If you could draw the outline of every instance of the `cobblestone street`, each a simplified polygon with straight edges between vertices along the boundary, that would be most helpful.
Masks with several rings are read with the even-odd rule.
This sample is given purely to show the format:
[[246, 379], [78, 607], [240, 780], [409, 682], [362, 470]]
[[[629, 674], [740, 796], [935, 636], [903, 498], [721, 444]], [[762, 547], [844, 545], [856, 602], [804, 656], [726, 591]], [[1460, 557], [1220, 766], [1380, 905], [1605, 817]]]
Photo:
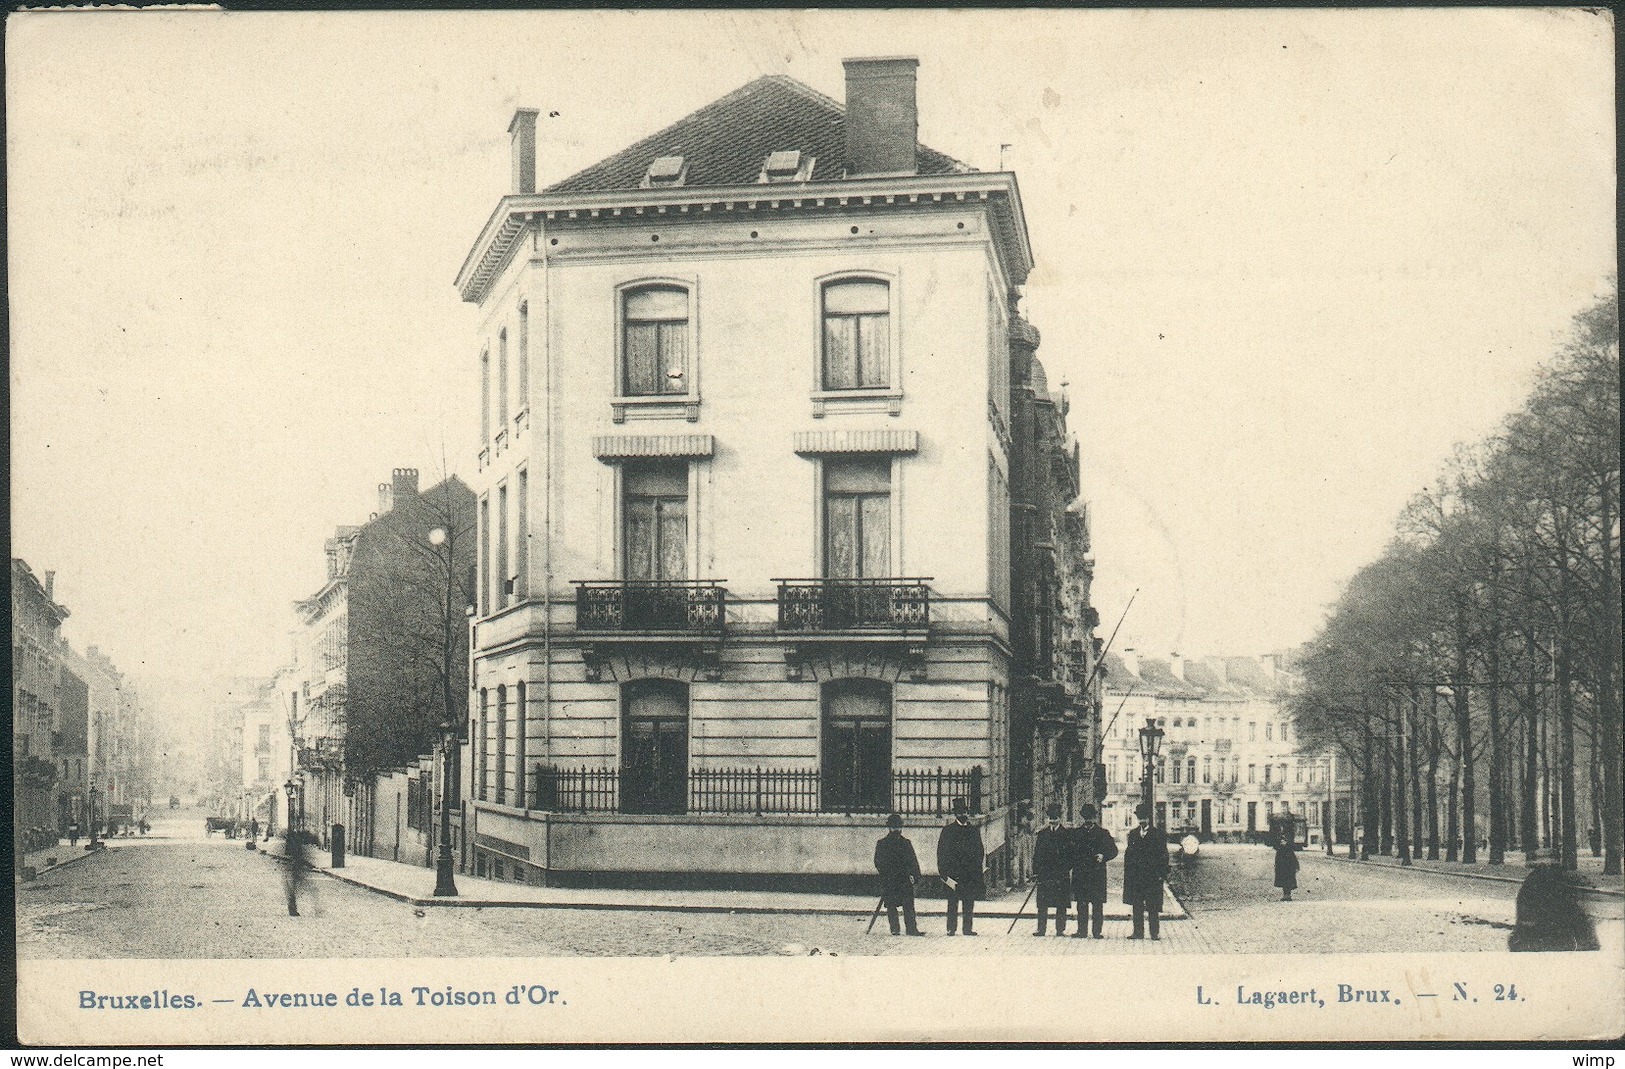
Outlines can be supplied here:
[[[86, 957], [229, 958], [451, 956], [464, 957], [798, 955], [1018, 956], [1503, 950], [1518, 884], [1352, 864], [1305, 852], [1296, 900], [1282, 904], [1270, 883], [1270, 851], [1256, 847], [1214, 847], [1175, 867], [1172, 884], [1192, 918], [1164, 920], [1161, 941], [1129, 941], [1127, 921], [1108, 918], [1105, 939], [1034, 938], [1030, 911], [1008, 932], [1018, 898], [989, 905], [1005, 914], [981, 917], [976, 938], [946, 938], [938, 901], [922, 901], [924, 938], [890, 938], [883, 919], [866, 935], [868, 901], [808, 896], [814, 906], [853, 909], [845, 916], [675, 911], [637, 908], [630, 904], [692, 905], [694, 897], [675, 892], [598, 892], [614, 909], [417, 906], [317, 872], [307, 879], [299, 918], [286, 916], [281, 862], [236, 840], [187, 838], [180, 824], [157, 829], [175, 836], [126, 841], [18, 886], [18, 951], [23, 958]], [[1605, 949], [1622, 945], [1620, 899], [1590, 901]], [[429, 885], [427, 870], [354, 858], [353, 876], [379, 881], [381, 872]], [[529, 890], [534, 897], [577, 906], [592, 901], [594, 892]], [[463, 880], [464, 896], [491, 894], [487, 881]]]

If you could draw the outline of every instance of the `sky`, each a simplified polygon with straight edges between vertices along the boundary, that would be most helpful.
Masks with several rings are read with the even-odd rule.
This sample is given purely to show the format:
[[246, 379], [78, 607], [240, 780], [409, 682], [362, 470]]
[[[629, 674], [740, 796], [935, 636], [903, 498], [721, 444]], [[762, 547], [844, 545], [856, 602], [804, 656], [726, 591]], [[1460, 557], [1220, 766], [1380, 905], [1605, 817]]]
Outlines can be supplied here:
[[55, 575], [76, 645], [99, 644], [126, 671], [183, 694], [193, 681], [264, 674], [286, 659], [293, 601], [316, 590], [333, 527], [364, 521], [392, 467], [419, 467], [425, 484], [473, 470], [477, 400], [475, 316], [452, 286], [457, 270], [509, 181], [507, 125], [516, 106], [541, 108], [539, 182], [558, 180], [765, 73], [788, 74], [840, 100], [844, 56], [917, 55], [921, 141], [986, 171], [1016, 170], [1038, 264], [1023, 299], [1052, 385], [1066, 382], [1094, 527], [1097, 602], [1108, 634], [1133, 598], [1116, 644], [1149, 655], [1255, 654], [1308, 640], [1349, 575], [1382, 550], [1398, 512], [1460, 443], [1483, 438], [1517, 405], [1569, 322], [1615, 271], [1613, 40], [1609, 16], [1579, 9], [1377, 11], [243, 13], [57, 13], [11, 16], [6, 41], [13, 554]]

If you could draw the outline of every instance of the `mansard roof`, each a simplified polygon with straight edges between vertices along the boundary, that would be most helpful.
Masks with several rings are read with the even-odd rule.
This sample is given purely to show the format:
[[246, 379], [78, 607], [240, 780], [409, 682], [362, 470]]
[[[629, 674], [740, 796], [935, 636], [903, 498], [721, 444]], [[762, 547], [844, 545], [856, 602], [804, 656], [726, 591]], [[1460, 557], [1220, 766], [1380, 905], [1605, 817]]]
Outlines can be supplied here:
[[[795, 149], [816, 161], [808, 181], [831, 181], [846, 177], [844, 108], [835, 101], [787, 75], [762, 76], [625, 149], [547, 188], [544, 193], [585, 193], [640, 189], [653, 161], [661, 157], [682, 157], [686, 165], [684, 187], [743, 185], [756, 182], [770, 153]], [[918, 175], [962, 174], [974, 169], [930, 147], [918, 146]]]

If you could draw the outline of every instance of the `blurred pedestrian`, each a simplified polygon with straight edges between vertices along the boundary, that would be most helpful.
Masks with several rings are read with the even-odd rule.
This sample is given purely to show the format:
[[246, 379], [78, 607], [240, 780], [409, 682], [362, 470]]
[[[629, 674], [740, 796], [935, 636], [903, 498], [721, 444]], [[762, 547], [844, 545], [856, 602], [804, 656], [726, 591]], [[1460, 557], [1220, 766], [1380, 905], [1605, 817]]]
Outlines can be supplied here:
[[1012, 845], [1008, 886], [1012, 889], [1025, 884], [1031, 875], [1031, 861], [1034, 844], [1033, 809], [1030, 799], [1023, 799], [1017, 802], [1011, 841]]
[[1033, 852], [1033, 872], [1036, 884], [1038, 919], [1034, 936], [1045, 936], [1049, 912], [1054, 911], [1056, 922], [1056, 936], [1064, 936], [1070, 902], [1071, 834], [1061, 823], [1062, 806], [1056, 802], [1046, 805], [1046, 822], [1036, 831]]
[[1081, 807], [1081, 824], [1072, 833], [1072, 890], [1078, 904], [1076, 938], [1084, 938], [1087, 934], [1097, 939], [1103, 938], [1103, 912], [1107, 894], [1107, 863], [1118, 856], [1119, 850], [1111, 833], [1096, 823], [1097, 808], [1087, 804]]
[[257, 817], [250, 820], [249, 825], [249, 838], [256, 841], [259, 837], [260, 826]]
[[1282, 890], [1281, 901], [1291, 901], [1292, 891], [1297, 887], [1296, 876], [1300, 866], [1293, 844], [1289, 838], [1280, 834], [1274, 840], [1274, 886]]
[[962, 797], [955, 797], [951, 804], [952, 818], [940, 833], [937, 848], [937, 871], [945, 886], [947, 898], [946, 922], [948, 936], [957, 935], [959, 913], [963, 910], [964, 920], [963, 931], [966, 936], [974, 936], [974, 903], [985, 894], [983, 867], [985, 853], [979, 830], [970, 823], [968, 801]]
[[1589, 951], [1600, 949], [1593, 924], [1580, 902], [1576, 887], [1570, 876], [1555, 864], [1540, 864], [1533, 868], [1522, 884], [1516, 898], [1515, 928], [1509, 938], [1509, 950], [1516, 952]]
[[286, 841], [286, 861], [285, 884], [288, 912], [291, 917], [300, 916], [298, 909], [299, 892], [305, 881], [308, 864], [304, 836], [300, 833], [290, 829]]
[[1137, 826], [1130, 830], [1124, 854], [1124, 884], [1123, 901], [1132, 907], [1132, 931], [1129, 939], [1144, 939], [1148, 920], [1151, 940], [1160, 940], [1159, 926], [1165, 878], [1170, 866], [1166, 837], [1163, 831], [1152, 823], [1152, 806], [1142, 802], [1136, 808]]
[[70, 847], [76, 847], [78, 838], [80, 837], [80, 827], [77, 821], [70, 821], [68, 828], [68, 835]]
[[887, 819], [888, 833], [877, 841], [874, 856], [874, 865], [880, 877], [881, 897], [886, 907], [890, 932], [894, 937], [900, 934], [898, 911], [902, 910], [904, 929], [910, 937], [924, 935], [918, 928], [915, 910], [915, 883], [922, 873], [911, 841], [902, 834], [903, 820], [901, 814], [891, 813]]

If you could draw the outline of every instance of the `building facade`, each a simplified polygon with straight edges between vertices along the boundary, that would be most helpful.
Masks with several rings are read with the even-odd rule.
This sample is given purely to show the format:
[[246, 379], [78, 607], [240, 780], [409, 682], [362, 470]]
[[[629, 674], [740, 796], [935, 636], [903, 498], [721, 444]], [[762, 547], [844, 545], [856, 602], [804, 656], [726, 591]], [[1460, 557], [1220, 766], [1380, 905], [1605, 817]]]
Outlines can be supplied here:
[[1299, 751], [1287, 702], [1292, 682], [1277, 656], [1151, 659], [1127, 652], [1106, 657], [1105, 718], [1102, 753], [1107, 789], [1103, 821], [1114, 830], [1129, 828], [1142, 795], [1143, 770], [1139, 732], [1151, 720], [1165, 732], [1154, 774], [1156, 821], [1175, 835], [1194, 834], [1207, 841], [1263, 841], [1282, 820], [1291, 817], [1300, 843], [1322, 844], [1331, 796], [1332, 759], [1324, 753]]
[[327, 580], [316, 594], [297, 603], [293, 669], [272, 686], [290, 729], [299, 783], [295, 804], [306, 827], [327, 845], [336, 824], [346, 827], [347, 848], [369, 854], [377, 849], [374, 793], [378, 776], [411, 766], [434, 748], [444, 722], [460, 728], [468, 713], [467, 638], [474, 569], [475, 504], [472, 491], [454, 475], [427, 490], [420, 489], [418, 469], [396, 468], [390, 482], [379, 484], [379, 507], [363, 525], [342, 527], [326, 542]]
[[46, 571], [42, 581], [24, 561], [13, 557], [11, 575], [13, 734], [13, 833], [19, 856], [27, 849], [54, 844], [59, 827], [57, 792], [60, 775], [57, 758], [59, 746], [58, 710], [60, 706], [61, 659], [61, 625], [70, 612], [54, 600], [54, 572]]
[[1014, 676], [1044, 675], [1038, 652], [1012, 657], [1013, 539], [1036, 539], [1036, 524], [1012, 529], [1017, 424], [1012, 366], [1029, 358], [1038, 338], [1015, 309], [1033, 259], [1014, 175], [979, 173], [916, 142], [915, 60], [848, 60], [845, 107], [786, 77], [763, 77], [583, 172], [536, 192], [536, 112], [520, 110], [512, 122], [513, 182], [458, 274], [462, 298], [480, 306], [479, 560], [473, 692], [464, 767], [475, 872], [529, 882], [827, 883], [869, 874], [876, 825], [893, 809], [914, 826], [939, 826], [954, 797], [967, 797], [995, 868], [1004, 854], [1015, 792], [1032, 781], [1034, 713], [1012, 711]]

